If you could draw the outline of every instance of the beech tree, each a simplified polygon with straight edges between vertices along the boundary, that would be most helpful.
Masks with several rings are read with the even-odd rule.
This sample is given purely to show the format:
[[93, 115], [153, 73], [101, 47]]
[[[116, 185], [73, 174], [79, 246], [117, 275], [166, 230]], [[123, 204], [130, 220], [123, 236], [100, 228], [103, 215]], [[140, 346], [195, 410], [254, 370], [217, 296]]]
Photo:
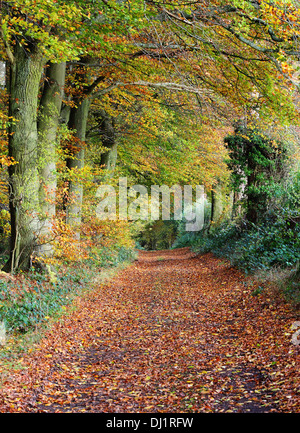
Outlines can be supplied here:
[[[33, 4], [27, 0], [1, 2], [1, 39], [3, 51], [9, 64], [9, 116], [15, 120], [9, 125], [9, 154], [16, 163], [10, 167], [10, 198], [9, 202], [11, 217], [11, 255], [5, 269], [12, 271], [30, 267], [33, 254], [48, 254], [46, 245], [51, 235], [51, 220], [55, 213], [56, 174], [55, 169], [58, 126], [65, 78], [66, 61], [78, 62], [82, 58], [90, 59], [99, 56], [91, 53], [102, 44], [102, 54], [110, 46], [109, 33], [113, 26], [117, 28], [117, 20], [123, 20], [125, 25], [131, 24], [139, 18], [141, 9], [137, 2], [132, 2], [129, 15], [127, 5], [109, 4], [105, 2], [72, 2], [68, 1], [52, 2], [45, 0]], [[91, 92], [103, 78], [97, 78], [93, 81], [83, 83], [85, 87], [82, 95], [76, 94], [68, 116], [68, 127], [73, 131], [78, 143], [84, 142]], [[82, 200], [82, 185], [73, 178], [69, 183], [69, 195], [74, 198], [68, 202], [67, 222], [79, 224]], [[81, 145], [78, 152], [67, 159], [67, 165], [71, 172], [82, 168], [84, 163], [84, 149]], [[42, 83], [42, 97], [39, 99]], [[103, 24], [101, 15], [105, 15]], [[122, 30], [120, 25], [119, 35]]]
[[[16, 163], [9, 167], [9, 202], [11, 218], [11, 244], [10, 259], [6, 266], [6, 270], [27, 269], [31, 264], [32, 254], [38, 244], [38, 240], [41, 230], [45, 235], [46, 219], [42, 219], [42, 230], [41, 225], [39, 198], [42, 198], [40, 182], [40, 174], [45, 188], [55, 186], [49, 177], [50, 171], [54, 172], [53, 145], [56, 133], [58, 115], [62, 96], [57, 97], [57, 92], [63, 83], [63, 74], [58, 67], [50, 67], [41, 102], [41, 116], [38, 122], [39, 95], [41, 80], [47, 60], [54, 62], [63, 61], [69, 56], [73, 58], [77, 50], [70, 46], [69, 41], [61, 38], [67, 25], [81, 13], [76, 6], [71, 6], [67, 3], [57, 5], [49, 2], [39, 5], [24, 0], [13, 2], [1, 2], [1, 35], [9, 66], [9, 116], [13, 119], [9, 127], [9, 155]], [[68, 21], [64, 20], [60, 14], [68, 9]], [[49, 209], [45, 209], [46, 204], [42, 201], [45, 212], [49, 215]], [[41, 155], [44, 160], [39, 167], [39, 159]], [[55, 90], [51, 89], [55, 83]]]
[[56, 168], [57, 152], [57, 138], [62, 102], [64, 94], [64, 90], [66, 67], [66, 62], [56, 63], [50, 62], [46, 67], [44, 88], [39, 107], [38, 128], [39, 139], [38, 154], [39, 182], [40, 230], [39, 234], [40, 238], [38, 253], [48, 256], [52, 255], [52, 248], [49, 239], [49, 233], [51, 233], [52, 221], [56, 214], [56, 200], [57, 178]]
[[0, 24], [2, 53], [9, 65], [9, 116], [13, 119], [8, 126], [9, 155], [16, 163], [9, 167], [9, 202], [11, 218], [11, 236], [10, 259], [5, 269], [12, 271], [29, 268], [34, 254], [51, 254], [51, 247], [45, 246], [51, 235], [51, 221], [55, 215], [56, 175], [56, 158], [61, 110], [75, 145], [66, 162], [69, 173], [69, 200], [66, 204], [67, 223], [75, 227], [79, 239], [83, 193], [83, 182], [79, 175], [84, 166], [87, 125], [92, 110], [99, 127], [99, 136], [104, 150], [100, 163], [108, 167], [114, 163], [117, 142], [114, 136], [114, 119], [104, 101], [106, 95], [113, 95], [110, 103], [115, 104], [114, 98], [125, 98], [133, 92], [142, 98], [146, 89], [150, 89], [146, 96], [150, 100], [159, 100], [163, 103], [163, 92], [191, 94], [203, 121], [212, 125], [217, 119], [237, 117], [270, 114], [287, 119], [293, 119], [294, 108], [290, 94], [293, 70], [287, 59], [297, 58], [298, 10], [291, 2], [268, 3], [236, 0], [230, 4], [224, 1], [196, 1], [190, 2], [144, 1], [85, 1], [16, 0], [1, 2]]

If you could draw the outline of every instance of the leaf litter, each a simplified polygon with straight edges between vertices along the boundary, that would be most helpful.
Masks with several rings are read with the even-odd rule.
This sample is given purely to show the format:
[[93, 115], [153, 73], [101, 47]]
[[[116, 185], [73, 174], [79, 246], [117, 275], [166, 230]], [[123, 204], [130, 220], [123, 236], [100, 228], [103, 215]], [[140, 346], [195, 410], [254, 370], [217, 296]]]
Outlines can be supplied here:
[[36, 347], [21, 360], [22, 368], [5, 377], [0, 392], [0, 412], [139, 412], [163, 413], [204, 412], [300, 412], [299, 361], [300, 347], [291, 343], [292, 334], [291, 327], [296, 318], [296, 312], [280, 298], [274, 299], [265, 292], [253, 297], [254, 287], [241, 272], [210, 254], [197, 256], [185, 248], [170, 251], [140, 252], [139, 259], [107, 283], [98, 285], [83, 298], [77, 298], [77, 308], [56, 322]]

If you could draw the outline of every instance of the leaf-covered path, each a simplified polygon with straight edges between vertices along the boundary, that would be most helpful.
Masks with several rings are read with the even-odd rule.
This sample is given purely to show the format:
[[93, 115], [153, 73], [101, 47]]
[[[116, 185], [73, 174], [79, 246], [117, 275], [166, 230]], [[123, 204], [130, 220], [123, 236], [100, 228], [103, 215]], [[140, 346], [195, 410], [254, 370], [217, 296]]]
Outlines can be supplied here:
[[172, 251], [140, 252], [139, 260], [120, 273], [108, 283], [96, 285], [95, 289], [82, 299], [78, 299], [78, 308], [55, 324], [33, 352], [25, 356], [22, 362], [24, 368], [7, 377], [1, 389], [0, 408], [2, 412], [173, 412], [299, 412], [299, 347], [291, 343], [292, 332], [290, 328], [295, 319], [295, 312], [282, 302], [272, 300], [265, 295], [253, 296], [254, 287], [246, 284], [244, 275], [211, 255], [195, 256], [186, 248]]

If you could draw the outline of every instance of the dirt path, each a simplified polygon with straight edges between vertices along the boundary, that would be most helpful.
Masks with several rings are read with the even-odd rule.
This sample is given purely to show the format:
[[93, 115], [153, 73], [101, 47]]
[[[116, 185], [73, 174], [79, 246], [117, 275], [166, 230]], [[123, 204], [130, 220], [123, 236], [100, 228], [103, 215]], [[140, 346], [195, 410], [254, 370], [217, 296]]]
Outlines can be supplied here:
[[23, 359], [24, 368], [7, 379], [2, 388], [0, 398], [0, 410], [11, 412], [173, 412], [300, 412], [299, 385], [299, 347], [291, 343], [291, 325], [295, 320], [295, 313], [284, 304], [262, 295], [253, 296], [254, 287], [245, 286], [245, 277], [227, 264], [209, 255], [195, 257], [187, 248], [173, 251], [145, 252], [140, 254], [139, 260], [123, 271], [109, 283], [98, 287], [84, 299], [78, 300], [79, 308], [58, 322], [33, 352]]

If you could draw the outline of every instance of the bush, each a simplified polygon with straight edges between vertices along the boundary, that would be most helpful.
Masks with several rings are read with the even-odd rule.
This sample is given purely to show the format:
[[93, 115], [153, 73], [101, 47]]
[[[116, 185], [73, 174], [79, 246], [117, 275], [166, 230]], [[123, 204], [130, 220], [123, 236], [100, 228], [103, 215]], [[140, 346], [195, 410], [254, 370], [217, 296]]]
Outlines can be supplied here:
[[292, 229], [289, 226], [289, 218], [285, 218], [281, 217], [274, 220], [271, 218], [267, 219], [259, 225], [244, 226], [241, 221], [233, 223], [224, 223], [209, 234], [200, 236], [192, 245], [192, 249], [199, 253], [212, 252], [217, 256], [226, 258], [230, 260], [231, 264], [239, 268], [248, 273], [258, 270], [266, 270], [275, 266], [280, 267], [291, 267], [296, 265], [300, 260], [300, 229], [298, 225]]

